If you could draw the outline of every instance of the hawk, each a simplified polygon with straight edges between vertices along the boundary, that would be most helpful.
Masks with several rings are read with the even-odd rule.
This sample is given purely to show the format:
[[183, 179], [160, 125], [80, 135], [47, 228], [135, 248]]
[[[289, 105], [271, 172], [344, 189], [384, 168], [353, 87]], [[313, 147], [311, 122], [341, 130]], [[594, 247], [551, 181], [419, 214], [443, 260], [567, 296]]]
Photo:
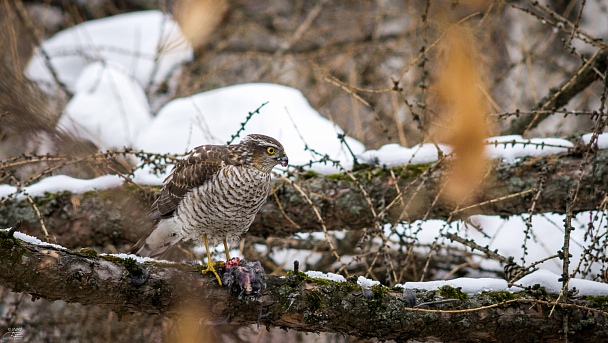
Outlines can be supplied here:
[[278, 164], [287, 166], [288, 158], [280, 142], [273, 138], [258, 134], [252, 134], [245, 137], [239, 144], [229, 145], [205, 145], [197, 147], [176, 163], [171, 173], [165, 180], [160, 195], [152, 205], [147, 218], [156, 222], [133, 247], [131, 253], [147, 257], [161, 258], [169, 248], [181, 241], [204, 242], [208, 259], [207, 268], [203, 272], [213, 271], [221, 286], [221, 281], [215, 269], [215, 264], [210, 256], [209, 243], [215, 245], [221, 241], [224, 245], [227, 261], [230, 260], [228, 245], [238, 242], [242, 234], [246, 232], [269, 194], [272, 168]]

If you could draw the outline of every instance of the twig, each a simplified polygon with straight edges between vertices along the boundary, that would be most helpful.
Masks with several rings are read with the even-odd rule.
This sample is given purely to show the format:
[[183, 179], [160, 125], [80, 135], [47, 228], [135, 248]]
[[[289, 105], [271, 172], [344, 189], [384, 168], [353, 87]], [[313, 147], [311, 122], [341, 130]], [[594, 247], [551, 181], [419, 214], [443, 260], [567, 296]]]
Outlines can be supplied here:
[[546, 175], [547, 169], [544, 165], [539, 176], [538, 186], [538, 190], [533, 198], [531, 206], [528, 212], [528, 216], [525, 222], [526, 229], [524, 231], [524, 240], [522, 244], [523, 253], [522, 254], [521, 261], [522, 265], [525, 265], [525, 257], [527, 254], [527, 242], [530, 236], [530, 233], [532, 229], [532, 217], [534, 213], [537, 202], [543, 190], [543, 187], [546, 179]]
[[278, 59], [288, 50], [292, 47], [292, 45], [300, 39], [304, 33], [312, 24], [312, 23], [318, 16], [321, 12], [327, 0], [321, 0], [315, 4], [315, 5], [289, 38], [285, 41], [283, 43], [279, 49], [275, 52], [270, 60], [264, 65], [258, 69], [250, 79], [253, 80], [259, 80], [268, 70], [275, 62]]
[[52, 63], [50, 55], [47, 53], [37, 32], [30, 17], [21, 0], [14, 1], [14, 4], [18, 15], [21, 21], [27, 29], [27, 31], [31, 37], [38, 47], [39, 51], [43, 58], [43, 60], [53, 79], [63, 92], [68, 97], [72, 96], [72, 93], [68, 90], [66, 85], [58, 78], [57, 72]]
[[488, 200], [481, 203], [476, 204], [455, 210], [450, 214], [456, 214], [478, 207], [495, 203], [514, 198], [519, 197], [532, 192], [537, 191], [537, 188], [533, 188], [528, 190], [512, 194], [494, 199]]
[[[605, 51], [597, 50], [591, 58], [569, 79], [547, 100], [539, 108], [541, 111], [546, 109], [550, 106], [555, 107], [560, 107], [572, 98], [576, 94], [584, 89], [595, 80], [595, 73], [592, 68], [589, 68], [592, 62], [605, 60], [607, 56]], [[524, 135], [541, 121], [549, 115], [543, 115], [538, 111], [521, 134]], [[563, 96], [566, 91], [571, 91], [576, 90], [570, 97]], [[580, 76], [580, 81], [575, 82]]]
[[445, 233], [445, 237], [449, 239], [460, 243], [471, 248], [472, 249], [480, 251], [484, 253], [489, 257], [494, 260], [502, 262], [506, 264], [511, 262], [511, 259], [503, 256], [494, 251], [493, 251], [486, 247], [483, 247], [476, 243], [472, 240], [468, 240], [461, 237], [455, 234], [449, 233]]
[[[585, 175], [586, 170], [585, 168], [592, 153], [592, 147], [594, 139], [591, 139], [585, 152], [583, 160], [580, 166], [580, 173], [579, 178], [573, 187], [571, 187], [568, 193], [566, 215], [564, 222], [565, 224], [564, 243], [562, 251], [563, 265], [562, 279], [563, 285], [557, 300], [559, 302], [563, 296], [568, 297], [568, 284], [571, 277], [569, 274], [569, 256], [570, 234], [572, 227], [571, 223], [573, 216], [573, 208], [578, 198], [578, 194], [580, 190], [583, 176]], [[606, 120], [604, 120], [604, 110], [608, 93], [608, 68], [606, 68], [604, 77], [603, 90], [601, 100], [601, 105], [599, 111], [600, 114], [597, 119], [594, 129], [594, 135], [597, 140], [597, 135], [602, 132], [606, 125]], [[549, 315], [551, 316], [555, 307], [553, 307]]]
[[276, 193], [278, 189], [273, 187], [272, 193], [275, 200], [280, 210], [283, 215], [295, 228], [299, 229], [301, 228], [300, 225], [296, 224], [286, 213], [284, 210], [282, 205]]
[[[330, 247], [331, 252], [337, 260], [339, 262], [344, 266], [345, 264], [341, 259], [334, 246], [329, 236], [328, 230], [324, 223], [324, 221], [317, 207], [308, 196], [301, 187], [291, 180], [283, 176], [280, 176], [281, 180], [285, 181], [295, 188], [302, 196], [305, 200], [312, 208], [314, 213], [322, 227], [326, 240]], [[344, 270], [345, 273], [348, 277], [348, 271]]]
[[234, 135], [231, 135], [231, 139], [227, 142], [227, 145], [230, 145], [236, 138], [240, 137], [240, 135], [245, 129], [246, 125], [253, 116], [255, 114], [259, 114], [262, 107], [263, 107], [270, 102], [267, 102], [269, 101], [262, 103], [257, 109], [252, 112], [248, 112], [248, 114], [245, 119], [245, 121], [240, 124], [240, 127]]
[[49, 235], [48, 231], [47, 230], [38, 207], [30, 196], [24, 191], [23, 194], [32, 206], [35, 212], [41, 226], [41, 227], [46, 239], [48, 239]]

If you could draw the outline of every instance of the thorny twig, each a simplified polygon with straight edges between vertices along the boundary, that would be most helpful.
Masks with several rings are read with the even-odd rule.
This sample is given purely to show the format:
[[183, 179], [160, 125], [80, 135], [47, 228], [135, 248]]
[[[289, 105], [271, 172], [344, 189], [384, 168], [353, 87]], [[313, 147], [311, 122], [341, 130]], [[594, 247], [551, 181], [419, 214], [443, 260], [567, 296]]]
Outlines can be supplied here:
[[525, 221], [526, 228], [524, 231], [524, 240], [522, 244], [523, 254], [522, 252], [521, 263], [525, 265], [525, 257], [527, 254], [527, 242], [530, 236], [530, 232], [532, 229], [532, 218], [535, 210], [536, 204], [543, 190], [544, 185], [546, 178], [546, 174], [547, 170], [546, 166], [544, 166], [539, 176], [538, 189], [533, 199], [532, 198], [532, 203], [528, 212], [528, 217]]
[[[569, 261], [570, 253], [569, 249], [570, 243], [570, 234], [572, 230], [573, 207], [577, 200], [580, 189], [582, 183], [582, 179], [586, 172], [586, 167], [591, 156], [593, 143], [601, 131], [602, 132], [606, 125], [605, 115], [604, 111], [608, 94], [608, 67], [605, 72], [599, 114], [595, 124], [593, 137], [590, 141], [585, 152], [583, 160], [580, 167], [580, 176], [576, 183], [570, 189], [568, 194], [566, 216], [564, 220], [565, 225], [564, 240], [564, 244], [561, 252], [563, 260], [563, 265], [562, 280], [563, 285], [557, 300], [558, 303], [565, 295], [567, 301], [568, 291], [568, 284], [571, 277], [569, 273]], [[567, 325], [567, 318], [564, 318], [564, 325]], [[549, 314], [552, 315], [555, 305]]]
[[248, 114], [245, 119], [245, 121], [240, 124], [240, 127], [235, 134], [231, 135], [231, 139], [227, 142], [227, 145], [230, 145], [236, 138], [240, 137], [240, 135], [245, 129], [246, 125], [249, 121], [255, 114], [259, 114], [261, 109], [266, 105], [268, 104], [268, 100], [267, 102], [262, 103], [257, 109], [251, 112], [248, 112]]
[[[305, 200], [312, 208], [314, 213], [322, 227], [326, 239], [330, 247], [332, 254], [336, 259], [339, 262], [343, 265], [345, 265], [340, 256], [337, 252], [332, 242], [328, 232], [327, 228], [324, 223], [324, 221], [316, 205], [312, 201], [305, 191], [301, 187], [291, 180], [283, 176], [280, 176], [281, 180], [282, 180], [294, 187], [302, 196]], [[346, 269], [345, 273], [348, 277], [348, 272]]]

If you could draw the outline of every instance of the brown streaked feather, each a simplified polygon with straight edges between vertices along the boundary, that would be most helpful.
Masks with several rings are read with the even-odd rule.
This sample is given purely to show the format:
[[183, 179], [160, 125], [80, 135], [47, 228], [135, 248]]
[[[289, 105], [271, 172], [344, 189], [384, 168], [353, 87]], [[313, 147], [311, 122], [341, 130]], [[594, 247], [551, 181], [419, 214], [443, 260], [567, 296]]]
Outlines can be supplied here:
[[230, 164], [237, 164], [232, 155], [229, 146], [205, 145], [194, 148], [185, 158], [177, 162], [170, 176], [166, 179], [159, 198], [154, 202], [148, 215], [148, 219], [154, 220], [162, 218], [168, 218], [172, 216], [182, 199], [189, 191], [202, 185], [214, 175], [218, 173], [223, 166]]

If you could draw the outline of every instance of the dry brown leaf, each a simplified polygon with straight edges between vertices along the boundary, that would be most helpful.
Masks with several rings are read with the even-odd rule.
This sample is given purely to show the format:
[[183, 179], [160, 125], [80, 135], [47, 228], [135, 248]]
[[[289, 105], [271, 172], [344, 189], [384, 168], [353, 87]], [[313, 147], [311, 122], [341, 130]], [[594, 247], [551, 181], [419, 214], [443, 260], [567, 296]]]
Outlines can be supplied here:
[[176, 5], [175, 16], [185, 37], [190, 41], [194, 49], [198, 49], [207, 43], [211, 35], [223, 19], [229, 7], [227, 0], [188, 0], [186, 1], [179, 1]]
[[462, 203], [468, 195], [480, 190], [480, 183], [486, 171], [487, 161], [484, 155], [484, 141], [488, 134], [488, 129], [486, 115], [488, 111], [488, 105], [483, 92], [484, 84], [483, 69], [480, 65], [480, 54], [471, 31], [463, 25], [452, 26], [443, 41], [440, 49], [443, 53], [442, 66], [432, 90], [437, 99], [441, 104], [442, 111], [435, 125], [440, 126], [441, 130], [433, 130], [440, 133], [438, 138], [453, 147], [455, 155], [449, 175], [446, 180], [445, 195], [450, 201]]

